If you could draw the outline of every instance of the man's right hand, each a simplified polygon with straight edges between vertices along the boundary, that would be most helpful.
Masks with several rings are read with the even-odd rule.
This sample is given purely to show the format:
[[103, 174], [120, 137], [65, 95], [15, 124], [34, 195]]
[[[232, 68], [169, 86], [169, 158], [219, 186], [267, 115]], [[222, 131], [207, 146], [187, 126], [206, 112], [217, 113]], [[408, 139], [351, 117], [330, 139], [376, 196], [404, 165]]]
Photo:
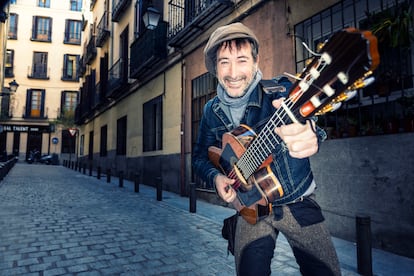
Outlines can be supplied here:
[[224, 201], [228, 203], [233, 203], [231, 202], [235, 201], [237, 195], [236, 192], [231, 186], [236, 181], [233, 179], [231, 179], [222, 174], [218, 174], [215, 179], [216, 190], [218, 194]]

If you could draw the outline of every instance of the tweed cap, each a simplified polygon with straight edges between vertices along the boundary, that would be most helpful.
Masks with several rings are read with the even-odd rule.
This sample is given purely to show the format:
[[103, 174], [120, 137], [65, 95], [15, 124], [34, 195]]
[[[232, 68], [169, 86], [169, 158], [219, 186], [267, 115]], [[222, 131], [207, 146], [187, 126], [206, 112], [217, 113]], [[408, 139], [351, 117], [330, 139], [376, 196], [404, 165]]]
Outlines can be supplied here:
[[247, 27], [241, 23], [237, 22], [217, 28], [211, 35], [204, 49], [205, 60], [205, 64], [208, 71], [214, 75], [216, 75], [216, 56], [218, 48], [223, 42], [240, 38], [247, 38], [255, 44], [258, 50], [259, 45], [258, 40], [254, 33]]

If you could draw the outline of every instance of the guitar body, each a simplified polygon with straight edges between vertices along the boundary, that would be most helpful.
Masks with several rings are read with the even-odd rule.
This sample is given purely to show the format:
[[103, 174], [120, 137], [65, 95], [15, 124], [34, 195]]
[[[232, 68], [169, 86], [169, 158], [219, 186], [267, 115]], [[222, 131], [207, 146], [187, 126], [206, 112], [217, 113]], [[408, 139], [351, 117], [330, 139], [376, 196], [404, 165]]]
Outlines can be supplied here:
[[253, 174], [246, 179], [245, 178], [237, 167], [236, 164], [240, 157], [244, 154], [251, 143], [255, 139], [256, 135], [247, 125], [242, 125], [231, 131], [223, 135], [222, 148], [210, 147], [208, 153], [210, 161], [228, 177], [236, 180], [232, 187], [239, 192], [245, 192], [250, 190], [255, 186], [259, 191], [267, 202], [271, 202], [283, 196], [283, 190], [280, 183], [273, 173], [269, 165], [272, 160], [270, 155]]

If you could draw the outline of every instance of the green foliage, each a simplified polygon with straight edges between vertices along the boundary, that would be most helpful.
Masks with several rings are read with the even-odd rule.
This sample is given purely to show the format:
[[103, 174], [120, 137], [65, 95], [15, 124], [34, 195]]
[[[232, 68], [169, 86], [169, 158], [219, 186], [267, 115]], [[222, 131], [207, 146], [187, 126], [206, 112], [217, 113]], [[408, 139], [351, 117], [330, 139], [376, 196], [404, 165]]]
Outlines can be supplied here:
[[370, 26], [369, 28], [378, 39], [379, 43], [393, 48], [400, 47], [410, 47], [410, 43], [414, 40], [413, 28], [412, 5], [411, 1], [404, 1], [403, 3], [397, 4], [393, 7], [378, 13], [367, 13], [368, 22], [365, 22]]

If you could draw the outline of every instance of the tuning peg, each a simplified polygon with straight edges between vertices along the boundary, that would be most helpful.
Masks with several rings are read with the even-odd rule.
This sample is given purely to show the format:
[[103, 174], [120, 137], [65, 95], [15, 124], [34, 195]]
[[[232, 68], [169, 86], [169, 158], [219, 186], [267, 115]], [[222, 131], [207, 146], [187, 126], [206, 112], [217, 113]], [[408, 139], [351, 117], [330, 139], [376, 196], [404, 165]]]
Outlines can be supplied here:
[[326, 104], [323, 108], [316, 113], [317, 116], [322, 115], [329, 112], [333, 112], [337, 110], [341, 107], [342, 103], [340, 102], [333, 102]]
[[352, 84], [348, 89], [349, 90], [355, 90], [368, 86], [374, 82], [375, 81], [375, 77], [371, 76], [372, 77], [367, 77], [373, 73], [370, 71], [367, 73], [366, 73], [364, 77], [360, 79], [359, 79]]
[[358, 91], [357, 93], [357, 90], [353, 90], [349, 91], [345, 92], [345, 93], [347, 97], [346, 96], [345, 101], [348, 101], [357, 95]]

